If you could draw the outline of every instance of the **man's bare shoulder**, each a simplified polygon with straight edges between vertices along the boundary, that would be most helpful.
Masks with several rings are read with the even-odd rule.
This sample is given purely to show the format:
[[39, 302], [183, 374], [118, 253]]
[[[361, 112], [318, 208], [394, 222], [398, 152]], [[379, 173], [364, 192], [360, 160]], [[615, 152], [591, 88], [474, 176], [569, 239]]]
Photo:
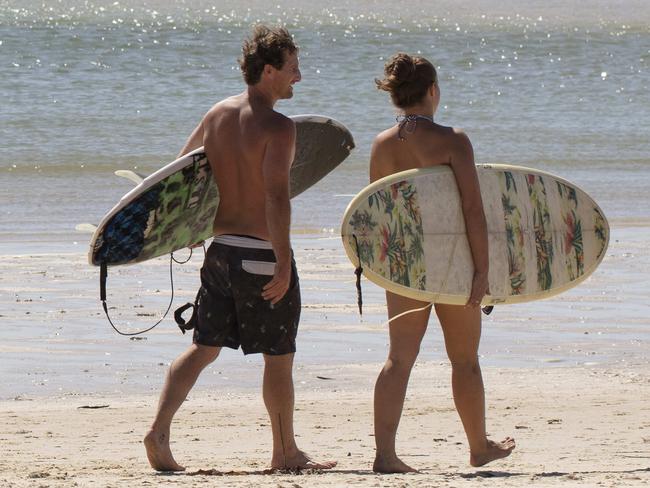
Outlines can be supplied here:
[[272, 110], [264, 111], [256, 111], [252, 114], [255, 119], [254, 123], [256, 136], [259, 141], [264, 141], [276, 145], [281, 145], [292, 146], [295, 144], [296, 132], [296, 127], [294, 121], [288, 117]]
[[269, 110], [260, 121], [263, 130], [274, 136], [289, 135], [293, 134], [295, 131], [295, 122], [289, 117], [274, 110]]
[[242, 95], [237, 95], [235, 96], [229, 97], [214, 104], [206, 114], [204, 118], [204, 121], [208, 122], [224, 116], [237, 114], [242, 108]]

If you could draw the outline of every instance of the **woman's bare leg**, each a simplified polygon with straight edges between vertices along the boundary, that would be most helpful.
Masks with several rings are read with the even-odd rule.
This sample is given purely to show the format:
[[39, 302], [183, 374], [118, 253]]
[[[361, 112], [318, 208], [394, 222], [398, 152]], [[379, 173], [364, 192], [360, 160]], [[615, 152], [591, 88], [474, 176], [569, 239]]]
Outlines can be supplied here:
[[436, 304], [435, 308], [442, 327], [447, 352], [452, 368], [452, 387], [455, 405], [461, 419], [470, 446], [470, 465], [481, 466], [494, 460], [508, 456], [515, 447], [514, 439], [509, 437], [500, 442], [491, 441], [486, 437], [484, 387], [478, 357], [478, 350], [481, 332], [481, 310], [477, 307], [471, 307]]
[[[411, 370], [419, 352], [420, 344], [425, 333], [431, 309], [426, 310], [410, 313], [391, 322], [389, 326], [390, 344], [389, 354], [385, 364], [376, 381], [374, 400], [374, 412], [376, 451], [376, 456], [373, 466], [374, 471], [387, 473], [416, 471], [400, 460], [396, 454], [395, 441]], [[425, 307], [427, 303], [406, 298], [386, 291], [389, 319], [404, 312]]]

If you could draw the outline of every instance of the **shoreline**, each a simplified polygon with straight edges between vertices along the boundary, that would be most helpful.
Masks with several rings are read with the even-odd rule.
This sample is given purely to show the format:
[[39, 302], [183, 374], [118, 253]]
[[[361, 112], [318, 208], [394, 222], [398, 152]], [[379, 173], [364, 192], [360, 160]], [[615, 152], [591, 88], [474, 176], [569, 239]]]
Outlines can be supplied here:
[[[99, 302], [98, 269], [87, 264], [85, 253], [0, 255], [0, 302], [3, 334], [1, 375], [6, 379], [0, 387], [0, 400], [24, 396], [46, 398], [50, 396], [81, 393], [105, 393], [130, 394], [159, 390], [168, 364], [192, 342], [189, 335], [182, 336], [170, 315], [153, 331], [134, 340], [118, 336], [108, 325]], [[483, 367], [507, 367], [521, 370], [591, 366], [602, 368], [634, 367], [647, 368], [649, 361], [650, 330], [647, 326], [649, 285], [644, 270], [650, 269], [649, 227], [614, 227], [606, 257], [597, 271], [580, 286], [547, 300], [500, 307], [485, 318], [480, 354]], [[378, 372], [385, 359], [388, 344], [384, 291], [363, 279], [364, 315], [358, 316], [353, 269], [344, 254], [338, 236], [319, 238], [294, 234], [293, 239], [301, 282], [303, 307], [295, 366], [311, 368], [343, 367], [348, 364], [368, 364]], [[119, 327], [131, 331], [153, 324], [167, 307], [171, 295], [168, 259], [162, 258], [138, 265], [112, 268], [108, 280], [108, 303], [112, 318]], [[244, 357], [239, 351], [226, 350], [205, 374], [206, 385], [238, 385], [244, 391], [256, 387], [254, 369], [262, 360], [253, 356]], [[174, 266], [175, 297], [172, 310], [195, 297], [202, 257], [200, 252], [186, 266]], [[434, 317], [424, 340], [420, 359], [429, 363], [446, 363], [442, 334]]]

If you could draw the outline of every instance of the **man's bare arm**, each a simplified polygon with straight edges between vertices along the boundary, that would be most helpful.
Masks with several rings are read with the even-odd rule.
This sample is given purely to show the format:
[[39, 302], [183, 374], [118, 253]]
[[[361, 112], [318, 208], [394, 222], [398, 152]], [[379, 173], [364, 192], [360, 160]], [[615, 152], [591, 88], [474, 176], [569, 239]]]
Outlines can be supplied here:
[[188, 153], [204, 145], [203, 141], [204, 137], [203, 120], [194, 130], [188, 139], [184, 146], [180, 152], [177, 157], [179, 158]]
[[290, 228], [291, 217], [289, 175], [295, 152], [296, 131], [294, 122], [287, 118], [282, 120], [282, 123], [275, 127], [272, 136], [267, 144], [262, 165], [264, 182], [266, 218], [270, 238], [276, 258], [276, 267], [274, 277], [264, 288], [263, 297], [274, 304], [282, 298], [289, 288], [291, 277], [291, 261]]

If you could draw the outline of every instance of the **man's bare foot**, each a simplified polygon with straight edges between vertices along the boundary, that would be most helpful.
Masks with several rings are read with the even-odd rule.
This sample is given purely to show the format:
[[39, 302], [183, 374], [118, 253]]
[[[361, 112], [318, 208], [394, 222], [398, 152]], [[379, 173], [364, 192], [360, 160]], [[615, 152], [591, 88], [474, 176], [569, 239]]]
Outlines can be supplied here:
[[417, 470], [411, 467], [405, 463], [395, 455], [390, 458], [388, 458], [381, 456], [376, 456], [375, 460], [373, 464], [373, 471], [377, 473], [382, 473], [386, 474], [393, 473], [401, 473], [418, 472]]
[[291, 470], [314, 469], [318, 470], [331, 469], [337, 465], [336, 461], [317, 462], [311, 459], [308, 455], [301, 451], [299, 451], [293, 456], [281, 457], [278, 459], [273, 459], [271, 465], [273, 470]]
[[513, 438], [508, 437], [500, 442], [495, 442], [488, 439], [486, 449], [484, 452], [476, 453], [470, 453], [470, 464], [475, 467], [480, 467], [492, 461], [509, 456], [516, 445]]
[[169, 444], [169, 435], [166, 433], [157, 433], [152, 430], [148, 432], [144, 439], [144, 444], [149, 462], [152, 468], [158, 471], [184, 471], [186, 467], [180, 466], [174, 459]]

